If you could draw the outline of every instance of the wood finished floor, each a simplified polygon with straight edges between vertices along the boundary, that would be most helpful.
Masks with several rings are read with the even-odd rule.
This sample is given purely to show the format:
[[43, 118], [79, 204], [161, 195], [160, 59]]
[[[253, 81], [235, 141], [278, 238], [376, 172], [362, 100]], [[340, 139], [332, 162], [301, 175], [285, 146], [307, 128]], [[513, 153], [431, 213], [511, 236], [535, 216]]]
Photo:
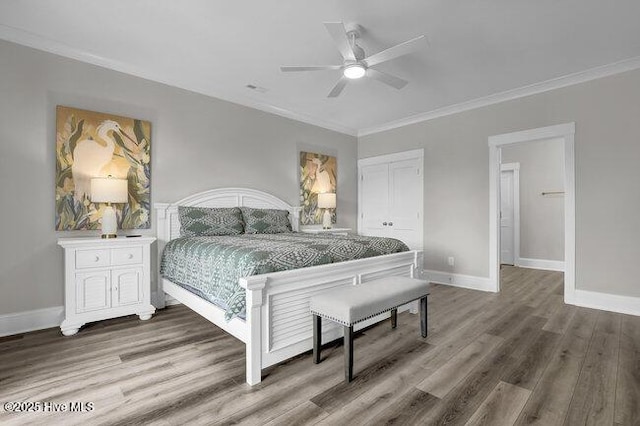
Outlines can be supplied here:
[[311, 424], [335, 425], [374, 424], [523, 425], [640, 425], [640, 318], [564, 305], [562, 301], [562, 273], [505, 267], [502, 274], [503, 290], [499, 295], [438, 285], [433, 286], [429, 303], [429, 338], [419, 338], [419, 316], [400, 314], [396, 331], [386, 321], [357, 335], [355, 342], [355, 381], [344, 384], [342, 345], [330, 344], [323, 352], [324, 362], [313, 366], [310, 352], [266, 371], [263, 383], [253, 388], [244, 384], [244, 345], [186, 308], [178, 306], [167, 308], [145, 323], [130, 317], [90, 324], [75, 336], [63, 338], [57, 328], [0, 339], [0, 401], [92, 401], [96, 408], [90, 413], [32, 413], [10, 414], [0, 410], [0, 424], [229, 424], [234, 423], [284, 425]]

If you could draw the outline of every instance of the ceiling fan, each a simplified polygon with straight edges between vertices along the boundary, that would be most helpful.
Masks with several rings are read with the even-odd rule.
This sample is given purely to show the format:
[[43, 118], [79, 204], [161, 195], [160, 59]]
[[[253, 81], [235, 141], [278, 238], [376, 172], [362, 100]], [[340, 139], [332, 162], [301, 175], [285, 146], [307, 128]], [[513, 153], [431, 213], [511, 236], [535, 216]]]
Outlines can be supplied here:
[[364, 50], [356, 44], [362, 33], [362, 28], [358, 25], [352, 25], [347, 28], [342, 22], [325, 22], [324, 24], [327, 30], [336, 43], [337, 47], [344, 59], [343, 65], [297, 66], [280, 66], [282, 72], [316, 71], [331, 70], [341, 70], [343, 75], [327, 96], [331, 98], [339, 96], [350, 79], [358, 79], [365, 76], [370, 77], [397, 89], [403, 88], [408, 82], [396, 76], [373, 69], [372, 67], [381, 63], [388, 61], [415, 51], [425, 39], [424, 35], [412, 39], [367, 57], [366, 58]]

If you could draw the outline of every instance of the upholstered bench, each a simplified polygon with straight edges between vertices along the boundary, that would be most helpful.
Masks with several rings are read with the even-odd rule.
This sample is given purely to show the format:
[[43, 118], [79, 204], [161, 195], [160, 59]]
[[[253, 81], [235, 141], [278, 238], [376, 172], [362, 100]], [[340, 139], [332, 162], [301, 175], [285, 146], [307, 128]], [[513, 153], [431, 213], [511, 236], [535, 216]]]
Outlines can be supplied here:
[[321, 317], [344, 325], [345, 380], [351, 382], [353, 375], [353, 325], [385, 312], [391, 311], [391, 324], [393, 329], [397, 327], [397, 308], [412, 301], [420, 299], [420, 317], [422, 338], [427, 336], [427, 297], [429, 293], [429, 286], [426, 281], [407, 277], [391, 276], [367, 282], [357, 285], [324, 292], [310, 298], [310, 310], [313, 317], [313, 359], [316, 364], [320, 362], [321, 342], [322, 336]]

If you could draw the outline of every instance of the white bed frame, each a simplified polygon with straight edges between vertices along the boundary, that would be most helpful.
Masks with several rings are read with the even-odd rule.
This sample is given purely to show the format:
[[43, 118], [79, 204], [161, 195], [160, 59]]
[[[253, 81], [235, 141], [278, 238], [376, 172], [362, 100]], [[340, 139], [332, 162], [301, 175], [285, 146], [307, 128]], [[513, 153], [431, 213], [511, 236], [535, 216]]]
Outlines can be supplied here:
[[[228, 322], [224, 320], [224, 311], [213, 304], [158, 275], [157, 308], [164, 308], [166, 294], [174, 298], [246, 344], [246, 380], [251, 386], [261, 382], [261, 370], [312, 349], [312, 318], [309, 312], [308, 300], [310, 296], [334, 287], [356, 285], [369, 280], [395, 275], [418, 277], [422, 270], [422, 251], [411, 251], [383, 256], [241, 278], [239, 283], [246, 291], [246, 321], [236, 318]], [[262, 191], [242, 188], [222, 188], [199, 193], [170, 204], [155, 203], [158, 238], [158, 254], [160, 258], [166, 243], [180, 236], [178, 206], [275, 208], [289, 211], [293, 229], [298, 231], [300, 209]], [[322, 323], [323, 343], [342, 337], [342, 328], [331, 322]], [[381, 320], [384, 316], [360, 323], [360, 328]], [[415, 304], [404, 308], [417, 312]]]

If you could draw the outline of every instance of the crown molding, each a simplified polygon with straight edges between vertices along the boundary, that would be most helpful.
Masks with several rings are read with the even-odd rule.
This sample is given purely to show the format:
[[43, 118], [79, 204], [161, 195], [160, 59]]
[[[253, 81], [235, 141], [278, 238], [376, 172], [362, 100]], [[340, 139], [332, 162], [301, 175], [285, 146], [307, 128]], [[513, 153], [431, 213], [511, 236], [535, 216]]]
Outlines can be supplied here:
[[93, 65], [185, 90], [219, 99], [290, 119], [352, 136], [357, 136], [357, 130], [334, 122], [328, 121], [272, 105], [247, 96], [243, 96], [209, 88], [203, 88], [166, 78], [160, 75], [129, 64], [88, 53], [60, 42], [17, 28], [0, 24], [0, 39]]
[[633, 70], [640, 69], [640, 56], [601, 66], [537, 83], [448, 106], [392, 121], [379, 125], [360, 129], [356, 129], [331, 121], [325, 120], [279, 107], [247, 96], [243, 96], [220, 89], [213, 90], [179, 82], [122, 62], [91, 54], [57, 41], [7, 25], [0, 24], [0, 39], [72, 59], [185, 90], [219, 99], [290, 119], [352, 136], [361, 137], [466, 111], [557, 89]]
[[478, 108], [492, 105], [573, 85], [629, 71], [640, 69], [640, 57], [635, 57], [617, 62], [533, 84], [456, 104], [396, 120], [377, 126], [360, 129], [357, 136], [361, 137], [377, 133], [454, 114]]

